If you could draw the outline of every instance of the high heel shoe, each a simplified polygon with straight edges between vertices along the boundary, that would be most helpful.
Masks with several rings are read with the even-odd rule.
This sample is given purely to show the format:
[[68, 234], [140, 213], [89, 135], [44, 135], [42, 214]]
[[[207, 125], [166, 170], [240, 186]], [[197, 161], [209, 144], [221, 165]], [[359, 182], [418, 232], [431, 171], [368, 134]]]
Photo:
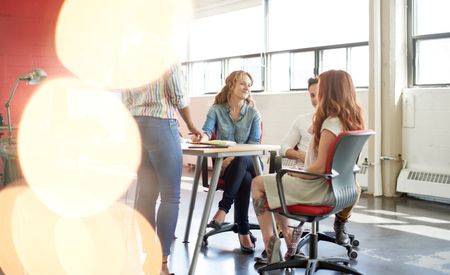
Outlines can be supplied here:
[[302, 237], [302, 229], [303, 223], [301, 223], [296, 227], [294, 227], [290, 240], [290, 241], [287, 245], [287, 249], [288, 249], [284, 257], [285, 260], [287, 260], [295, 256], [297, 252], [298, 245]]
[[[226, 212], [223, 210], [219, 209], [213, 217], [213, 218], [207, 225], [207, 227], [212, 228], [216, 230], [220, 230], [223, 226], [228, 224], [230, 224], [224, 221], [225, 220]], [[218, 222], [217, 220], [222, 220], [222, 222]]]
[[267, 255], [267, 264], [271, 264], [276, 263], [281, 261], [281, 257], [280, 248], [281, 243], [280, 239], [276, 236], [272, 236], [270, 240], [266, 249]]
[[249, 231], [248, 235], [250, 235], [251, 243], [252, 241], [252, 246], [250, 247], [245, 246], [242, 244], [240, 236], [246, 236], [244, 235], [238, 234], [238, 238], [239, 238], [241, 252], [245, 254], [253, 254], [255, 250], [255, 243], [256, 239]]

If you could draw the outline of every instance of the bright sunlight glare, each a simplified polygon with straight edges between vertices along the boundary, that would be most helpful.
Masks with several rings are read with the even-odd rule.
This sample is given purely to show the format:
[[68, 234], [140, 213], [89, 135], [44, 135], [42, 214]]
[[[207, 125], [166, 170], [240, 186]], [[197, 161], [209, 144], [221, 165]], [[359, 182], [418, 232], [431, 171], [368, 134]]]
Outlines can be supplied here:
[[84, 80], [95, 81], [106, 87], [117, 89], [138, 87], [157, 79], [176, 59], [175, 51], [178, 45], [173, 45], [178, 41], [175, 37], [181, 25], [186, 27], [190, 19], [191, 9], [189, 0], [167, 0], [163, 1], [151, 0], [66, 0], [61, 8], [56, 29], [56, 44], [57, 54], [63, 65]]
[[[162, 258], [161, 247], [157, 236], [152, 228], [144, 218], [133, 209], [120, 203], [116, 203], [106, 211], [93, 216], [81, 219], [60, 219], [56, 225], [56, 232], [55, 239], [58, 257], [67, 275], [123, 274], [159, 274]], [[148, 261], [152, 262], [147, 266]]]
[[9, 183], [8, 186], [0, 191], [0, 255], [0, 267], [5, 274], [24, 274], [24, 268], [19, 258], [13, 242], [13, 232], [11, 219], [14, 205], [17, 197], [27, 189], [24, 179], [13, 183]]
[[0, 211], [1, 217], [0, 238], [2, 245], [0, 249], [0, 266], [6, 274], [20, 274], [41, 275], [56, 274], [79, 275], [115, 274], [120, 275], [159, 274], [162, 260], [161, 246], [156, 233], [142, 215], [133, 209], [121, 203], [116, 203], [106, 210], [98, 214], [83, 218], [69, 219], [60, 216], [46, 207], [32, 191], [23, 179], [7, 186], [0, 194]]
[[66, 78], [45, 82], [34, 94], [28, 103], [23, 114], [18, 135], [18, 153], [24, 175], [31, 188], [47, 207], [64, 217], [83, 217], [97, 213], [110, 207], [127, 189], [133, 180], [140, 161], [141, 143], [137, 125], [127, 109], [111, 92], [87, 87], [79, 80]]

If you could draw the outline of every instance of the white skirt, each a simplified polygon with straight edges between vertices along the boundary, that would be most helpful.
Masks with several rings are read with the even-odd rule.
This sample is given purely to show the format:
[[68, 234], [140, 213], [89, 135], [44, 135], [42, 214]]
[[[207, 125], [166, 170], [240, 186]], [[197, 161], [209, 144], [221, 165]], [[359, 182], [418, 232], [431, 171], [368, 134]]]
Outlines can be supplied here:
[[[282, 179], [287, 206], [299, 204], [310, 205], [334, 205], [334, 196], [330, 185], [327, 180], [322, 178], [309, 180], [290, 176], [286, 173]], [[281, 207], [276, 181], [275, 174], [263, 175], [264, 185], [267, 199], [270, 209], [275, 209]]]

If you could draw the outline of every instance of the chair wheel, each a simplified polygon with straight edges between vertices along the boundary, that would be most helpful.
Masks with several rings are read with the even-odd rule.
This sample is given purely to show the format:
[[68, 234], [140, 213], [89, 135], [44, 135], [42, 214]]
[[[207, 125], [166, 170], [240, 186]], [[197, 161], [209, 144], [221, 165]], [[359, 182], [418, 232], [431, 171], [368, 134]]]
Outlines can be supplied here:
[[355, 239], [354, 238], [351, 242], [351, 245], [354, 247], [358, 247], [360, 243], [359, 240]]
[[355, 260], [358, 256], [358, 255], [357, 251], [353, 250], [352, 250], [348, 252], [348, 256], [351, 260]]

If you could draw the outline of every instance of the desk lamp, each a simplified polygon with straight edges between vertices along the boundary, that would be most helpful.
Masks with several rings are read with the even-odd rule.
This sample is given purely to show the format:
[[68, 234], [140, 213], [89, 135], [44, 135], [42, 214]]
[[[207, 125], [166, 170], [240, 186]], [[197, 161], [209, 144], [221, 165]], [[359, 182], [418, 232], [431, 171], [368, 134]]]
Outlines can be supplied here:
[[15, 82], [12, 90], [6, 103], [5, 104], [7, 118], [8, 134], [8, 143], [11, 144], [13, 143], [12, 132], [13, 128], [11, 123], [10, 110], [10, 103], [18, 85], [20, 81], [24, 80], [28, 82], [28, 84], [32, 85], [36, 84], [43, 79], [47, 77], [47, 73], [43, 70], [39, 68], [35, 68], [30, 72], [26, 74], [19, 77]]

